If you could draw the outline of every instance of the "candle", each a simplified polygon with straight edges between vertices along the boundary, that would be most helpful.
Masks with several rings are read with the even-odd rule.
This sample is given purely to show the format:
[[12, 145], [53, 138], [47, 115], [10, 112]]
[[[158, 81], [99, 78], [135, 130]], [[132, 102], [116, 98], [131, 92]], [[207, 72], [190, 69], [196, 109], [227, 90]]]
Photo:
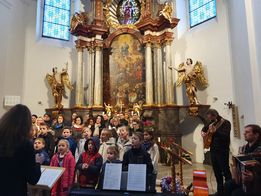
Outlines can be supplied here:
[[158, 137], [158, 143], [160, 143], [161, 139], [162, 138]]

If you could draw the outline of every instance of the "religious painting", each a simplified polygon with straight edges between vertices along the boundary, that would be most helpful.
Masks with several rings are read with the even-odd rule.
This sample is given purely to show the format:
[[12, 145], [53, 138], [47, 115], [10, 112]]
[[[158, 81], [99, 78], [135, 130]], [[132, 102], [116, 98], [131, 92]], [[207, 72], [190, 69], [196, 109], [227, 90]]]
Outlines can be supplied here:
[[113, 41], [111, 47], [111, 51], [109, 63], [109, 67], [110, 73], [109, 72], [110, 90], [110, 101], [112, 105], [122, 108], [122, 106], [126, 107], [132, 107], [134, 103], [145, 103], [145, 73], [144, 66], [145, 68], [144, 57], [144, 52], [143, 48], [141, 44], [135, 37], [130, 34], [123, 34], [116, 37]]
[[133, 24], [139, 20], [141, 14], [140, 12], [141, 6], [138, 0], [121, 0], [117, 8], [117, 17], [120, 24]]

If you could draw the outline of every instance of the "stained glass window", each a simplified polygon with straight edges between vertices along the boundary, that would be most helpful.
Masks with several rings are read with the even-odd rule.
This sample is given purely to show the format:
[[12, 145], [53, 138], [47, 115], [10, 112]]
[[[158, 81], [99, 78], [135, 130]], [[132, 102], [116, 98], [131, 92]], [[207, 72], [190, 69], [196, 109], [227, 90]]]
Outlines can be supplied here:
[[216, 17], [216, 1], [214, 0], [189, 0], [189, 7], [190, 23], [190, 27], [193, 27], [206, 21], [215, 17]]
[[70, 0], [45, 0], [44, 5], [43, 23], [42, 36], [56, 39], [67, 40], [67, 42], [70, 38], [69, 25], [70, 27], [70, 14], [71, 4]]
[[117, 8], [117, 13], [118, 19], [120, 24], [134, 24], [140, 17], [140, 4], [138, 0], [123, 0], [121, 1], [120, 1], [119, 5]]

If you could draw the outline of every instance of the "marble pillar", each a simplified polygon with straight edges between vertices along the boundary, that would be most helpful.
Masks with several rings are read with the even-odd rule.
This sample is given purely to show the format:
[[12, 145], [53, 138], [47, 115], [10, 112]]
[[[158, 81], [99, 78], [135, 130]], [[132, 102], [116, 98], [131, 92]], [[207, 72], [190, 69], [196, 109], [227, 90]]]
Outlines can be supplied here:
[[87, 94], [87, 105], [92, 106], [93, 104], [93, 88], [94, 90], [93, 84], [93, 80], [94, 76], [93, 78], [94, 70], [94, 63], [93, 61], [94, 57], [94, 53], [92, 48], [90, 47], [88, 48], [87, 57], [87, 78], [88, 82], [87, 80], [88, 85]]
[[165, 101], [167, 105], [171, 105], [174, 104], [174, 87], [173, 76], [173, 72], [171, 68], [171, 41], [167, 41], [165, 44], [165, 60], [166, 78], [166, 82], [165, 86], [166, 90], [166, 94]]
[[80, 107], [83, 106], [84, 95], [83, 92], [83, 48], [81, 47], [77, 47], [77, 52], [78, 58], [77, 69], [76, 86], [76, 96], [75, 105], [76, 107]]
[[94, 82], [94, 106], [98, 107], [102, 107], [103, 105], [103, 77], [102, 56], [102, 47], [100, 46], [96, 46], [95, 49], [95, 59]]
[[157, 103], [158, 105], [162, 105], [164, 102], [163, 103], [164, 97], [163, 93], [164, 93], [163, 76], [163, 71], [162, 54], [162, 49], [160, 44], [158, 43], [157, 42], [156, 47], [157, 55], [156, 53], [157, 59], [156, 64], [157, 80], [157, 88], [155, 90], [157, 93]]
[[158, 99], [156, 98], [158, 98], [157, 85], [157, 80], [158, 82], [157, 75], [158, 75], [157, 72], [157, 48], [155, 44], [153, 44], [153, 70], [154, 84], [153, 82], [154, 86], [154, 103], [158, 103]]
[[145, 57], [146, 75], [146, 105], [152, 105], [153, 103], [153, 79], [152, 62], [152, 52], [151, 43], [146, 43], [145, 50]]

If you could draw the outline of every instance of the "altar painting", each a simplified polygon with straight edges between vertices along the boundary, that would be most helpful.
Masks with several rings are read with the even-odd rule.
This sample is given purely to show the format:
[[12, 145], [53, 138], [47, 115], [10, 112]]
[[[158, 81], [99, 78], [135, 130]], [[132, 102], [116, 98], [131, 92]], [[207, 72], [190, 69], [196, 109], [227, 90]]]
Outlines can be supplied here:
[[145, 103], [145, 81], [144, 58], [144, 51], [139, 41], [129, 34], [122, 34], [115, 38], [111, 46], [111, 53], [109, 63], [110, 69], [110, 90], [111, 104], [120, 107], [131, 107], [135, 103]]

